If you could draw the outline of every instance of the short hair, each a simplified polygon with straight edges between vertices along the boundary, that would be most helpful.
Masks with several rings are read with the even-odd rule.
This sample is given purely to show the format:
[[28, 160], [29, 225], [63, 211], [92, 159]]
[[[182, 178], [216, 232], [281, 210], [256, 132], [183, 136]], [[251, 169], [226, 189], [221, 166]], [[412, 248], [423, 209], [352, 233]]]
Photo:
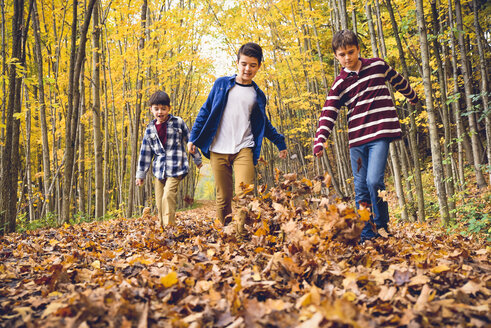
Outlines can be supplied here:
[[241, 46], [237, 54], [237, 61], [241, 60], [240, 59], [240, 55], [242, 54], [249, 57], [253, 57], [257, 59], [259, 64], [261, 64], [263, 58], [263, 54], [262, 49], [258, 44], [251, 42], [250, 42]]
[[150, 96], [148, 103], [149, 106], [158, 105], [170, 106], [170, 98], [168, 94], [165, 92], [160, 90], [158, 91], [157, 91]]
[[354, 45], [358, 48], [359, 47], [357, 35], [352, 31], [350, 30], [340, 30], [334, 34], [332, 41], [332, 47], [334, 54], [340, 48], [347, 48], [345, 47], [350, 46]]

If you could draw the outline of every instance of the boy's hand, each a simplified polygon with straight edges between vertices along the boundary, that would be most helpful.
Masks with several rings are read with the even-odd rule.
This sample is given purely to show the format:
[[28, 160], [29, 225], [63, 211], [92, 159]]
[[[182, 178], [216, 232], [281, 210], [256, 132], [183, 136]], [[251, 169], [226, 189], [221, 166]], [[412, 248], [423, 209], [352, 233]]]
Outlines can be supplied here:
[[318, 158], [322, 157], [323, 153], [323, 149], [322, 149], [314, 155]]
[[144, 184], [144, 180], [143, 179], [139, 179], [137, 178], [135, 182], [137, 186], [142, 186]]
[[196, 147], [192, 142], [188, 142], [187, 144], [188, 152], [192, 154], [195, 154], [196, 150]]
[[196, 165], [199, 170], [203, 165], [203, 163], [198, 164], [200, 165]]
[[279, 153], [279, 157], [282, 159], [285, 159], [287, 157], [287, 153], [288, 153], [286, 149], [283, 150], [282, 149]]

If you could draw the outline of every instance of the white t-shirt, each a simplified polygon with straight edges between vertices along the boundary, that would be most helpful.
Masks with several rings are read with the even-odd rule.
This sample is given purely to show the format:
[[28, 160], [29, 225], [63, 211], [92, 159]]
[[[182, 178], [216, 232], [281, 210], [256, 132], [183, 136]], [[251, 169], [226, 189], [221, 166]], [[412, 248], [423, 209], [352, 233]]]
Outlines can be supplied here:
[[256, 92], [252, 84], [246, 85], [237, 83], [229, 90], [228, 99], [217, 132], [211, 145], [210, 150], [216, 153], [225, 154], [236, 154], [242, 149], [248, 147], [254, 147], [254, 142], [251, 127], [250, 117], [252, 110], [256, 103]]

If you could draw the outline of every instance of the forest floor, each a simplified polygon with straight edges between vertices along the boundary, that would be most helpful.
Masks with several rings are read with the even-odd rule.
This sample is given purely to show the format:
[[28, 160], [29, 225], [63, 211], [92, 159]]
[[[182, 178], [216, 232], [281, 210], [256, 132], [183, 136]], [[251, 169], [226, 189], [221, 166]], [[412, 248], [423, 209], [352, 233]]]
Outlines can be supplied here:
[[259, 190], [259, 197], [249, 196], [246, 204], [249, 212], [245, 236], [237, 236], [235, 220], [225, 226], [216, 221], [212, 202], [204, 202], [201, 207], [178, 213], [178, 225], [161, 231], [156, 222], [156, 218], [147, 214], [139, 218], [128, 219], [124, 218], [11, 234], [0, 238], [0, 326], [5, 327], [344, 327], [370, 327], [393, 326], [422, 327], [437, 326], [490, 327], [491, 281], [490, 244], [483, 240], [447, 233], [435, 223], [391, 223], [391, 235], [385, 235], [363, 245], [358, 245], [360, 230], [369, 214], [367, 210], [356, 213], [349, 205], [333, 197], [323, 198], [318, 193], [322, 181], [298, 180], [290, 173], [272, 190]]

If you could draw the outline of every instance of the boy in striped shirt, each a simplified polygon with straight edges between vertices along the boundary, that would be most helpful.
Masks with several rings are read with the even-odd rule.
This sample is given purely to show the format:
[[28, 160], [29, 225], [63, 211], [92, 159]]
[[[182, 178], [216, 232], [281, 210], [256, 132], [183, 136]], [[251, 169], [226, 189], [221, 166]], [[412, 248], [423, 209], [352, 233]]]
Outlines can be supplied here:
[[[162, 91], [156, 91], [149, 99], [150, 110], [154, 118], [147, 126], [145, 132], [141, 145], [135, 184], [138, 186], [142, 186], [148, 170], [152, 163], [153, 168], [152, 170], [155, 177], [155, 195], [159, 221], [163, 229], [166, 225], [175, 225], [175, 217], [177, 193], [179, 183], [187, 174], [189, 170], [189, 165], [185, 147], [189, 137], [189, 131], [185, 122], [179, 117], [170, 114], [171, 108], [169, 95]], [[199, 169], [202, 165], [202, 160], [199, 151], [192, 154], [194, 162]]]
[[323, 156], [324, 144], [332, 130], [341, 107], [346, 106], [348, 110], [347, 116], [351, 166], [354, 177], [356, 208], [362, 205], [371, 209], [372, 215], [371, 221], [366, 224], [361, 235], [361, 242], [378, 236], [379, 229], [383, 229], [387, 232], [389, 217], [387, 202], [382, 200], [378, 195], [379, 190], [385, 190], [384, 175], [390, 142], [401, 137], [401, 129], [397, 113], [388, 88], [385, 83], [389, 82], [395, 89], [401, 93], [413, 104], [418, 103], [418, 97], [407, 81], [381, 58], [366, 59], [359, 57], [360, 51], [356, 34], [349, 30], [340, 30], [333, 36], [332, 47], [336, 58], [343, 68], [333, 83], [323, 107], [315, 137], [314, 146], [314, 155], [318, 157]]

